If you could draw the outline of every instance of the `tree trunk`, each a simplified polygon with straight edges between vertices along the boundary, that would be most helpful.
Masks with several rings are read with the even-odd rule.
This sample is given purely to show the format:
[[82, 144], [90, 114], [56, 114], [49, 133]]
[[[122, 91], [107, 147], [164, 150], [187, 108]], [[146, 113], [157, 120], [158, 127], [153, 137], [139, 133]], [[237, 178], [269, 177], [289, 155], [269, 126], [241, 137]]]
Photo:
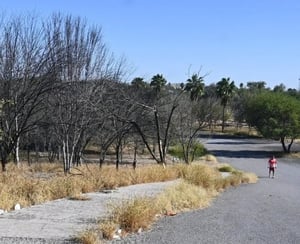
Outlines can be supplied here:
[[285, 137], [281, 137], [280, 139], [283, 149], [284, 152], [287, 153], [288, 153], [288, 150], [285, 144]]
[[142, 139], [142, 140], [148, 151], [151, 155], [154, 160], [158, 163], [159, 163], [159, 159], [158, 159], [153, 151], [150, 146], [150, 145], [147, 140], [144, 134], [139, 126], [136, 122], [132, 121], [131, 123], [134, 125]]
[[116, 149], [116, 170], [120, 169], [119, 168], [119, 163], [122, 162], [122, 135], [119, 139], [118, 137], [116, 144], [117, 142]]
[[102, 168], [105, 158], [106, 152], [102, 150], [100, 150], [99, 164], [100, 168]]
[[6, 167], [8, 156], [8, 155], [4, 148], [2, 148], [1, 153], [1, 160], [2, 172], [5, 172], [6, 171]]
[[136, 162], [137, 152], [137, 144], [134, 148], [134, 154], [133, 167], [134, 171], [136, 169], [136, 165], [137, 161]]
[[292, 145], [294, 141], [294, 139], [291, 139], [291, 141], [289, 145], [288, 146], [288, 153], [290, 153], [290, 150]]
[[63, 141], [62, 151], [63, 153], [63, 160], [64, 168], [64, 172], [66, 175], [69, 171], [69, 154], [68, 145], [68, 141], [66, 140], [67, 141]]
[[157, 136], [157, 140], [159, 152], [160, 159], [160, 163], [164, 163], [164, 159], [163, 155], [162, 144], [160, 133], [160, 128], [158, 114], [157, 110], [155, 108], [154, 112], [155, 118], [156, 130]]
[[225, 118], [225, 106], [223, 106], [222, 117], [222, 134], [224, 132], [224, 128]]
[[120, 154], [119, 150], [120, 150], [119, 146], [120, 147], [119, 143], [116, 148], [116, 170], [120, 169], [119, 168], [120, 156], [119, 154]]
[[6, 168], [7, 160], [2, 158], [1, 161], [2, 168], [2, 172], [5, 172], [6, 170]]
[[281, 137], [280, 139], [283, 149], [284, 152], [286, 153], [290, 153], [291, 147], [294, 141], [294, 139], [291, 139], [291, 142], [287, 145], [289, 146], [286, 146], [285, 139], [285, 137]]
[[31, 164], [30, 152], [30, 148], [28, 144], [27, 147], [27, 162], [29, 167]]
[[19, 167], [20, 165], [19, 151], [20, 143], [20, 137], [18, 137], [16, 141], [15, 152], [15, 158], [17, 166]]

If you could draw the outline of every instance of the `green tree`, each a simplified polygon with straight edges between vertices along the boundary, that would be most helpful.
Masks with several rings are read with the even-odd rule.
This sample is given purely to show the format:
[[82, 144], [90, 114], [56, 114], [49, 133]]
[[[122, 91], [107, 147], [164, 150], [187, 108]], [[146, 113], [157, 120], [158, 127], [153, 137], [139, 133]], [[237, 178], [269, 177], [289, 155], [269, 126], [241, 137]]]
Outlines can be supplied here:
[[291, 96], [292, 96], [300, 100], [300, 90], [296, 90], [296, 89], [289, 88], [286, 92], [288, 94]]
[[282, 83], [280, 85], [276, 85], [273, 90], [275, 92], [284, 92], [286, 89], [285, 85]]
[[232, 97], [234, 93], [236, 87], [235, 86], [234, 81], [231, 81], [230, 83], [230, 78], [222, 78], [222, 80], [217, 83], [217, 87], [216, 91], [217, 95], [221, 100], [221, 105], [223, 106], [222, 117], [222, 132], [224, 132], [225, 113], [225, 109], [229, 101]]
[[131, 81], [131, 85], [137, 88], [146, 88], [150, 85], [148, 83], [144, 81], [144, 78], [140, 77], [136, 77]]
[[295, 98], [288, 95], [284, 93], [266, 91], [256, 95], [249, 100], [247, 104], [247, 110], [246, 119], [249, 124], [257, 129], [261, 134], [263, 136], [267, 138], [280, 139], [284, 152], [289, 153], [295, 138], [297, 138], [300, 134], [300, 101]]
[[193, 74], [187, 81], [186, 86], [185, 84], [184, 90], [190, 92], [190, 99], [193, 101], [195, 101], [199, 99], [204, 93], [204, 81], [203, 77], [202, 77], [197, 74]]
[[253, 81], [251, 82], [247, 82], [247, 86], [249, 90], [250, 89], [252, 91], [259, 91], [266, 90], [266, 82], [264, 81], [259, 81], [257, 82]]

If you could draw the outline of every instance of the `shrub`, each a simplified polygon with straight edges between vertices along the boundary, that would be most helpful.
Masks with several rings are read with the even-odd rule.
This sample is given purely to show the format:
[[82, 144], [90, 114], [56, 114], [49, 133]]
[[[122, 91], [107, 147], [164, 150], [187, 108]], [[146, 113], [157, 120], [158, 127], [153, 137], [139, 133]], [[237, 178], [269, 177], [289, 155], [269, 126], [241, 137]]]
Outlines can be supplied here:
[[203, 187], [207, 189], [211, 189], [214, 188], [214, 184], [215, 180], [216, 179], [220, 177], [220, 173], [214, 168], [207, 166], [199, 164], [200, 165], [191, 165], [187, 167], [181, 171], [182, 176], [188, 183]]
[[181, 181], [181, 182], [175, 185], [168, 188], [162, 193], [157, 197], [156, 202], [157, 207], [161, 213], [165, 213], [170, 211], [173, 212], [201, 208], [209, 206], [209, 203], [213, 196], [205, 189], [201, 187], [196, 186], [185, 181]]
[[100, 222], [99, 226], [99, 230], [102, 232], [103, 238], [110, 240], [114, 237], [113, 236], [115, 233], [117, 229], [117, 225], [114, 221], [110, 220], [105, 220], [101, 222]]
[[[199, 143], [195, 143], [190, 149], [190, 157], [192, 157], [195, 159], [197, 159], [207, 154], [207, 150], [206, 149], [203, 145], [204, 144]], [[180, 159], [182, 159], [184, 158], [184, 154], [182, 146], [178, 144], [177, 144], [170, 147], [169, 146], [168, 153], [174, 157], [176, 157]]]
[[205, 155], [207, 154], [207, 149], [202, 145], [204, 144], [199, 143], [195, 143], [193, 147], [192, 148], [193, 153], [194, 151], [194, 155], [195, 159]]
[[158, 211], [154, 206], [154, 198], [144, 197], [142, 198], [136, 198], [129, 200], [124, 201], [123, 203], [118, 206], [115, 206], [112, 211], [112, 215], [115, 222], [119, 223], [121, 229], [123, 229], [128, 232], [137, 232], [141, 228], [146, 229], [152, 224], [156, 214]]
[[79, 243], [86, 244], [102, 244], [103, 242], [101, 241], [97, 232], [93, 230], [89, 230], [85, 231], [81, 233], [80, 234], [78, 238], [76, 238], [78, 242], [79, 241], [81, 242]]
[[225, 166], [223, 166], [217, 169], [221, 172], [233, 172], [234, 170], [231, 166], [227, 165]]
[[168, 148], [168, 152], [171, 156], [176, 157], [182, 159], [183, 157], [183, 151], [182, 147], [178, 144], [171, 146]]

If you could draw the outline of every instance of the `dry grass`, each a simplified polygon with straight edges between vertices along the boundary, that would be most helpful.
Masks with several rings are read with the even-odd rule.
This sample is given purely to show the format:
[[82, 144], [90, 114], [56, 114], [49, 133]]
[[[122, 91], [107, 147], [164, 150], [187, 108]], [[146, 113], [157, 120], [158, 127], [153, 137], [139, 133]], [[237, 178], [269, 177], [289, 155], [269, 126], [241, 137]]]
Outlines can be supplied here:
[[67, 176], [64, 175], [60, 167], [56, 164], [38, 164], [30, 167], [26, 166], [18, 168], [11, 164], [8, 165], [8, 172], [0, 174], [0, 208], [8, 211], [13, 209], [15, 204], [18, 203], [23, 207], [39, 204], [44, 202], [61, 198], [68, 197], [73, 199], [84, 200], [82, 193], [97, 191], [104, 189], [113, 189], [118, 187], [141, 183], [173, 180], [179, 178], [185, 179], [188, 183], [202, 187], [206, 189], [223, 188], [227, 185], [236, 185], [248, 181], [249, 175], [246, 178], [236, 175], [227, 179], [227, 183], [219, 180], [220, 174], [215, 167], [210, 167], [201, 163], [197, 163], [188, 166], [184, 164], [177, 164], [164, 168], [159, 165], [154, 165], [139, 167], [135, 171], [130, 168], [122, 168], [117, 172], [113, 166], [108, 166], [101, 169], [95, 164], [93, 164], [72, 169], [71, 174]]
[[79, 195], [70, 196], [69, 199], [70, 200], [83, 201], [87, 201], [92, 199], [86, 196], [87, 195], [77, 194]]
[[210, 154], [208, 154], [204, 156], [199, 159], [206, 162], [217, 163], [217, 160], [215, 156]]
[[157, 216], [164, 215], [172, 215], [179, 212], [208, 207], [213, 199], [222, 191], [228, 187], [232, 186], [236, 186], [243, 183], [253, 183], [257, 181], [257, 177], [251, 173], [244, 173], [236, 171], [232, 168], [232, 173], [229, 177], [223, 178], [219, 172], [217, 167], [212, 167], [201, 164], [188, 165], [180, 164], [172, 167], [182, 179], [179, 183], [168, 188], [164, 192], [153, 198], [144, 197], [127, 200], [119, 204], [111, 205], [111, 210], [107, 220], [100, 223], [97, 232], [101, 231], [106, 239], [112, 239], [112, 236], [116, 233], [119, 228], [122, 230], [120, 236], [126, 235], [129, 232], [136, 232], [141, 229], [148, 229], [157, 218]]
[[106, 239], [111, 240], [116, 231], [118, 227], [118, 225], [115, 220], [111, 220], [107, 219], [109, 220], [105, 220], [101, 222], [100, 223], [98, 227], [100, 233], [101, 232], [104, 239]]
[[[161, 194], [154, 198], [143, 197], [125, 201], [112, 207], [108, 220], [102, 221], [96, 229], [83, 231], [78, 238], [83, 244], [101, 243], [101, 238], [111, 239], [118, 229], [122, 229], [122, 235], [126, 235], [127, 232], [135, 232], [141, 229], [147, 229], [157, 218], [160, 214], [175, 214], [182, 211], [207, 207], [216, 195], [228, 187], [232, 186], [236, 186], [243, 183], [253, 183], [257, 181], [257, 177], [253, 174], [249, 173], [242, 173], [230, 168], [231, 176], [223, 178], [219, 171], [219, 165], [215, 162], [212, 156], [211, 161], [203, 160], [190, 165], [182, 164], [169, 165], [166, 169], [159, 165], [152, 165], [139, 167], [135, 171], [130, 168], [120, 168], [117, 172], [113, 166], [106, 166], [101, 169], [95, 164], [91, 164], [71, 169], [71, 174], [65, 176], [60, 166], [56, 164], [38, 164], [30, 167], [24, 166], [18, 168], [9, 163], [7, 172], [0, 174], [0, 208], [6, 210], [11, 210], [17, 202], [23, 207], [41, 203], [47, 201], [67, 197], [73, 200], [89, 200], [83, 193], [108, 189], [113, 189], [118, 187], [141, 183], [173, 180], [181, 178], [181, 182], [167, 189]], [[227, 165], [222, 165], [222, 167], [230, 167]]]
[[300, 159], [300, 152], [295, 152], [291, 153], [287, 155], [286, 156], [290, 158], [293, 158]]
[[186, 182], [183, 179], [181, 182], [168, 188], [156, 197], [143, 197], [126, 200], [121, 203], [112, 205], [110, 206], [111, 210], [108, 219], [101, 222], [98, 227], [94, 232], [102, 232], [104, 238], [111, 240], [118, 229], [121, 229], [121, 235], [126, 235], [127, 233], [136, 232], [142, 229], [143, 230], [148, 229], [157, 218], [159, 216], [163, 215], [176, 214], [176, 213], [193, 209], [198, 209], [208, 207], [211, 201], [216, 194], [216, 191], [207, 190], [203, 188]]
[[221, 172], [234, 172], [234, 168], [228, 164], [219, 164], [221, 165], [217, 166], [218, 171]]
[[23, 207], [39, 204], [44, 202], [66, 197], [79, 197], [83, 193], [98, 191], [104, 189], [113, 189], [118, 187], [141, 183], [145, 183], [159, 181], [166, 181], [175, 179], [179, 176], [177, 172], [172, 166], [165, 169], [159, 165], [144, 166], [136, 169], [135, 171], [130, 168], [122, 168], [117, 172], [113, 166], [108, 166], [101, 169], [96, 164], [92, 164], [71, 169], [71, 174], [65, 176], [62, 171], [61, 165], [44, 163], [18, 168], [14, 164], [9, 164], [7, 172], [0, 174], [0, 208], [8, 211], [13, 209], [15, 204], [18, 203]]
[[156, 202], [157, 209], [159, 209], [160, 213], [165, 214], [169, 212], [173, 212], [174, 213], [183, 211], [187, 210], [205, 208], [203, 207], [208, 207], [212, 199], [216, 194], [216, 192], [192, 184], [185, 181], [181, 181], [180, 183], [170, 187], [157, 197]]
[[87, 230], [81, 233], [78, 238], [76, 238], [80, 243], [85, 244], [102, 244], [104, 243], [102, 239], [100, 238], [98, 233], [95, 230], [91, 229], [92, 230]]
[[258, 179], [257, 175], [253, 174], [255, 173], [249, 172], [243, 172], [242, 183], [254, 184], [255, 183], [259, 180]]
[[113, 207], [112, 214], [112, 218], [115, 222], [119, 224], [120, 228], [128, 232], [137, 232], [141, 228], [146, 229], [152, 224], [156, 214], [157, 214], [158, 210], [155, 206], [154, 202], [155, 202], [154, 198], [146, 197], [137, 198], [126, 200], [120, 204]]
[[200, 186], [206, 189], [213, 189], [215, 180], [221, 177], [220, 173], [215, 169], [217, 168], [207, 166], [203, 164], [193, 164], [188, 166], [184, 165], [179, 165], [175, 166], [178, 168], [180, 178], [182, 178], [188, 182], [189, 183], [198, 186]]

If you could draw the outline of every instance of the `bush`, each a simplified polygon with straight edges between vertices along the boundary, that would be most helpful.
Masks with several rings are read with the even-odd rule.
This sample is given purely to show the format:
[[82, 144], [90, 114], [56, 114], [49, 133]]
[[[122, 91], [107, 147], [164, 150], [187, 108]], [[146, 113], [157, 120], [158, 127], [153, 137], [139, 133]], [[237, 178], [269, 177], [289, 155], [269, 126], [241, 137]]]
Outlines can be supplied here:
[[225, 165], [227, 166], [223, 166], [219, 168], [218, 167], [219, 172], [232, 172], [235, 170], [230, 166]]
[[116, 223], [120, 223], [120, 228], [128, 232], [137, 232], [141, 228], [146, 229], [153, 223], [155, 216], [158, 211], [155, 207], [154, 200], [153, 198], [145, 197], [143, 198], [137, 198], [129, 200], [124, 201], [121, 205], [115, 206], [113, 210], [112, 215]]
[[187, 167], [181, 166], [183, 165], [178, 165], [178, 168], [179, 176], [185, 180], [189, 183], [194, 185], [203, 187], [207, 189], [211, 189], [214, 188], [214, 183], [217, 178], [220, 178], [220, 173], [214, 168], [204, 165], [198, 164], [196, 165], [190, 165]]
[[186, 182], [187, 181], [181, 181], [180, 183], [175, 185], [168, 188], [162, 193], [157, 197], [156, 203], [161, 213], [175, 212], [180, 211], [186, 210], [203, 208], [208, 206], [212, 198], [212, 194], [205, 189]]
[[168, 148], [168, 152], [171, 156], [176, 157], [180, 159], [183, 159], [183, 151], [181, 146], [177, 144], [178, 145], [171, 146]]
[[208, 153], [207, 149], [203, 146], [204, 145], [200, 143], [196, 143], [192, 148], [192, 151], [193, 149], [195, 159], [205, 155]]
[[[204, 144], [199, 143], [195, 143], [191, 148], [189, 154], [190, 154], [190, 158], [194, 157], [194, 159], [197, 159], [207, 154], [207, 150], [206, 149], [203, 145]], [[184, 157], [183, 149], [181, 145], [177, 144], [170, 147], [169, 146], [168, 153], [174, 157], [176, 157], [180, 159], [183, 159]]]

